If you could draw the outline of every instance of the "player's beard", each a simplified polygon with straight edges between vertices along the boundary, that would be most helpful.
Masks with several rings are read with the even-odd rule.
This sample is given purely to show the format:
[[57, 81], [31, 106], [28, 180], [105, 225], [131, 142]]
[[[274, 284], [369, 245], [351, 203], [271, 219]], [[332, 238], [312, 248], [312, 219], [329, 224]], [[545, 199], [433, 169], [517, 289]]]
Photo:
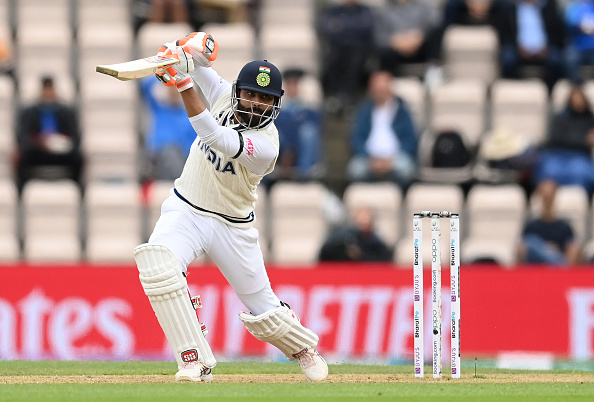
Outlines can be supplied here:
[[247, 126], [251, 128], [257, 127], [270, 117], [272, 114], [273, 106], [269, 105], [265, 105], [267, 106], [266, 110], [262, 109], [259, 105], [248, 107], [243, 106], [239, 101], [237, 107], [237, 117]]

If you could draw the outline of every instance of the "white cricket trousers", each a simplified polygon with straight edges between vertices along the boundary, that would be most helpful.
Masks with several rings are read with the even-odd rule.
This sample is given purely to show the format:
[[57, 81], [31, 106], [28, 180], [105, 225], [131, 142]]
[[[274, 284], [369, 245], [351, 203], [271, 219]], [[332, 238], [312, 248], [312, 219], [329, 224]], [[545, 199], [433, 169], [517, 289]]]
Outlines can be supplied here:
[[194, 213], [187, 204], [172, 193], [163, 203], [161, 209], [161, 215], [149, 239], [149, 244], [157, 244], [167, 247], [178, 259], [186, 272], [189, 264], [196, 258], [205, 253], [212, 259], [234, 290], [241, 301], [253, 315], [258, 315], [280, 306], [280, 301], [271, 288], [270, 282], [264, 264], [263, 257], [258, 240], [259, 234], [256, 228], [243, 229], [230, 226], [218, 219]]

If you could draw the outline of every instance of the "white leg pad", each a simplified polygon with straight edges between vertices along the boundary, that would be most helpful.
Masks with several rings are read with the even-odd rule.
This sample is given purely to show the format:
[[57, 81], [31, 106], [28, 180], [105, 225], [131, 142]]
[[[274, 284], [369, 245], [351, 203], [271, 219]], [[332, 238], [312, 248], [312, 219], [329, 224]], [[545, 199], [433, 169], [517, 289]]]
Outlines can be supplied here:
[[209, 345], [202, 331], [195, 311], [190, 300], [187, 288], [187, 281], [183, 274], [183, 268], [171, 251], [164, 246], [149, 244], [143, 244], [135, 248], [135, 258], [139, 272], [140, 281], [169, 343], [173, 350], [180, 369], [184, 368], [184, 364], [196, 359], [204, 365], [211, 368], [216, 365], [216, 361]]
[[288, 307], [282, 306], [256, 316], [249, 313], [242, 312], [238, 315], [250, 333], [259, 340], [272, 344], [284, 353], [289, 360], [295, 360], [297, 355], [305, 350], [309, 350], [313, 351], [317, 346], [319, 338], [315, 333], [301, 324], [297, 315]]

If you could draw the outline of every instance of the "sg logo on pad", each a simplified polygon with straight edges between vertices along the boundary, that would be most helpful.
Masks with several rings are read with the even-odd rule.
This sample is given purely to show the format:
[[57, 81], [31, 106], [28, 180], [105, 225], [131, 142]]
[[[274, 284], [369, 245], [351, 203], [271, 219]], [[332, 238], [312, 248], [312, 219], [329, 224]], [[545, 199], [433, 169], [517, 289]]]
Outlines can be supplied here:
[[182, 361], [187, 362], [185, 363], [193, 362], [198, 360], [198, 355], [197, 350], [193, 349], [191, 349], [181, 353], [181, 357]]

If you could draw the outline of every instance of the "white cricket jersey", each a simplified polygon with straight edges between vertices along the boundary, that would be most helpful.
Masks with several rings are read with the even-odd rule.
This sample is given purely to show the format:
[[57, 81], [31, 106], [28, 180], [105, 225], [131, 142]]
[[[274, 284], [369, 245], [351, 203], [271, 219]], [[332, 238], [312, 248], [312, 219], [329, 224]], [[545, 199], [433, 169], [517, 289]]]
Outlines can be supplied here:
[[[175, 194], [181, 199], [196, 213], [214, 217], [232, 226], [244, 228], [254, 226], [254, 207], [257, 199], [256, 188], [262, 178], [273, 170], [279, 151], [278, 131], [272, 122], [257, 130], [244, 128], [235, 122], [231, 102], [231, 85], [210, 68], [198, 68], [191, 74], [211, 106], [210, 115], [208, 110], [190, 119], [198, 135], [192, 146], [181, 176], [175, 182]], [[213, 133], [209, 128], [213, 126], [213, 116], [218, 126]]]

